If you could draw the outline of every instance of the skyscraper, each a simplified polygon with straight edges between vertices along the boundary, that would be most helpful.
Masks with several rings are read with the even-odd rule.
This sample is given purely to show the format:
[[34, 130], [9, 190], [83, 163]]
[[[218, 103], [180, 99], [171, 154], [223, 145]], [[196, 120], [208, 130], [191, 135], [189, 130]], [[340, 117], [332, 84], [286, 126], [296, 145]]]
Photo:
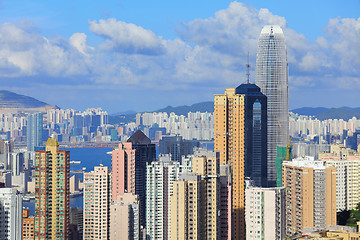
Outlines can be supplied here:
[[84, 239], [109, 239], [109, 215], [111, 199], [111, 179], [108, 168], [109, 167], [100, 166], [94, 167], [94, 171], [84, 173], [84, 204], [83, 225], [83, 229]]
[[118, 196], [117, 201], [113, 202], [110, 207], [110, 240], [136, 240], [140, 239], [140, 222], [139, 215], [140, 217], [139, 210], [139, 196], [132, 193], [125, 193]]
[[138, 196], [140, 201], [141, 225], [145, 227], [146, 221], [145, 213], [146, 191], [146, 165], [156, 160], [156, 153], [155, 144], [152, 144], [150, 139], [140, 130], [138, 130], [129, 138], [127, 142], [132, 142], [132, 148], [136, 150], [135, 153], [135, 192]]
[[0, 239], [6, 239], [13, 240], [22, 239], [22, 196], [18, 193], [16, 189], [10, 188], [0, 188]]
[[236, 94], [236, 88], [227, 88], [224, 94], [219, 94], [215, 95], [214, 107], [215, 123], [215, 151], [220, 152], [220, 164], [224, 165], [228, 163], [231, 167], [232, 187], [232, 202], [231, 219], [232, 239], [245, 239], [245, 95], [241, 94]]
[[36, 151], [35, 156], [35, 235], [35, 239], [39, 240], [52, 239], [58, 239], [67, 240], [69, 235], [69, 182], [70, 166], [69, 162], [70, 158], [70, 151], [60, 151], [58, 141], [54, 138], [49, 138], [47, 142], [45, 151]]
[[285, 161], [283, 164], [283, 186], [285, 187], [286, 201], [286, 235], [289, 237], [301, 233], [304, 229], [309, 228], [325, 229], [326, 227], [336, 225], [336, 168], [325, 166], [325, 162], [323, 161], [314, 160], [314, 157], [307, 157], [303, 158], [298, 158], [291, 161]]
[[201, 150], [197, 150], [191, 158], [192, 166], [192, 173], [184, 173], [179, 175], [179, 180], [173, 183], [173, 193], [171, 197], [171, 239], [228, 239], [228, 233], [229, 229], [228, 222], [228, 201], [227, 182], [222, 181], [224, 176], [220, 176], [219, 154], [213, 152]]
[[173, 182], [177, 180], [180, 170], [180, 163], [176, 161], [171, 161], [169, 154], [164, 156], [159, 156], [159, 161], [155, 161], [148, 165], [146, 175], [147, 179], [146, 186], [146, 235], [151, 240], [170, 239], [170, 197], [173, 192]]
[[266, 239], [281, 240], [285, 238], [286, 222], [286, 218], [285, 214], [286, 210], [285, 203], [285, 188], [265, 188], [251, 187], [246, 190], [246, 239]]
[[34, 113], [36, 114], [29, 115], [27, 121], [27, 150], [30, 151], [34, 151], [36, 146], [37, 147], [42, 146], [42, 141], [43, 121], [43, 113]]
[[255, 75], [255, 83], [267, 97], [267, 128], [268, 136], [267, 143], [268, 147], [267, 156], [268, 177], [270, 186], [276, 186], [276, 168], [275, 163], [277, 146], [281, 145], [282, 146], [286, 145], [289, 137], [289, 108], [288, 85], [288, 71], [286, 47], [284, 35], [282, 29], [276, 25], [266, 25], [262, 30], [259, 38], [259, 42], [257, 51]]
[[117, 200], [117, 196], [126, 193], [124, 192], [135, 193], [135, 152], [136, 150], [132, 148], [132, 142], [126, 142], [124, 143], [120, 143], [118, 147], [112, 151], [112, 200], [115, 201]]
[[245, 148], [245, 177], [250, 177], [258, 187], [264, 187], [268, 186], [267, 171], [267, 97], [261, 92], [259, 87], [254, 84], [246, 83], [248, 84], [242, 84], [236, 88], [236, 94], [243, 94], [245, 98]]

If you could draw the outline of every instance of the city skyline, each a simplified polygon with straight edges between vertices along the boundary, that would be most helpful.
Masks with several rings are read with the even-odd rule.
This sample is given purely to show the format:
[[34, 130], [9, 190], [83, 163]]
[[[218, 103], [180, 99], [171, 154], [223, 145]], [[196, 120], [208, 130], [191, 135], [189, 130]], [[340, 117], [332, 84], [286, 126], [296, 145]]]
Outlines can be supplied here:
[[[336, 107], [345, 105], [357, 107], [353, 101], [359, 88], [358, 66], [359, 24], [357, 13], [360, 7], [359, 1], [350, 1], [346, 3], [304, 2], [300, 4], [280, 3], [267, 3], [263, 1], [221, 2], [206, 2], [207, 7], [203, 9], [203, 2], [166, 3], [162, 1], [150, 4], [143, 1], [136, 1], [130, 4], [110, 1], [102, 4], [88, 4], [86, 9], [82, 8], [84, 1], [69, 1], [58, 3], [47, 3], [43, 1], [11, 3], [3, 0], [0, 5], [0, 30], [2, 50], [0, 54], [0, 81], [4, 89], [31, 96], [43, 101], [65, 108], [85, 109], [90, 106], [98, 106], [110, 112], [116, 112], [129, 110], [142, 111], [163, 107], [165, 98], [168, 105], [174, 106], [212, 100], [213, 93], [222, 92], [225, 88], [238, 85], [246, 81], [246, 58], [249, 51], [251, 68], [251, 83], [254, 78], [257, 39], [262, 27], [268, 24], [278, 24], [283, 28], [288, 47], [290, 103], [290, 109], [306, 106]], [[126, 100], [135, 97], [139, 100], [132, 103]]]

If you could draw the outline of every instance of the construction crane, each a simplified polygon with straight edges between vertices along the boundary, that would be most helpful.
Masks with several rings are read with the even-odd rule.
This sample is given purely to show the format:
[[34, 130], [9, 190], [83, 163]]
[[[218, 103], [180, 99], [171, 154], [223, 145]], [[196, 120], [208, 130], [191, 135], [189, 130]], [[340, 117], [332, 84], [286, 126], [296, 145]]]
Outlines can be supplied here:
[[[291, 142], [292, 138], [291, 136], [288, 142], [287, 141], [286, 150], [286, 159], [284, 160], [289, 161], [290, 159], [291, 150], [293, 145]], [[277, 121], [278, 123], [284, 139], [286, 143], [287, 140], [284, 133], [281, 125], [278, 119]]]

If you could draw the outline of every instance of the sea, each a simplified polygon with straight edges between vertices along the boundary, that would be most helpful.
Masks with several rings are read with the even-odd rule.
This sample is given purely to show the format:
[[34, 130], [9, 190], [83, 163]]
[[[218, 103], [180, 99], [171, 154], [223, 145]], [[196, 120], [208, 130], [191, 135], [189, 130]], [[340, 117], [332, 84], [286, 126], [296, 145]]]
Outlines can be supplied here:
[[[70, 161], [79, 161], [82, 163], [77, 165], [73, 164], [70, 165], [70, 170], [80, 170], [85, 169], [86, 173], [87, 172], [93, 171], [95, 166], [100, 166], [100, 164], [107, 166], [111, 169], [111, 154], [107, 154], [112, 151], [112, 148], [105, 148], [98, 147], [94, 148], [59, 148], [62, 150], [70, 151]], [[83, 209], [83, 195], [78, 195], [80, 196], [70, 198], [70, 207], [77, 207]], [[30, 201], [23, 203], [23, 206], [30, 209], [30, 214], [34, 215], [35, 207], [34, 199]], [[83, 173], [70, 173], [70, 177], [75, 174], [78, 174], [80, 179], [83, 180]]]

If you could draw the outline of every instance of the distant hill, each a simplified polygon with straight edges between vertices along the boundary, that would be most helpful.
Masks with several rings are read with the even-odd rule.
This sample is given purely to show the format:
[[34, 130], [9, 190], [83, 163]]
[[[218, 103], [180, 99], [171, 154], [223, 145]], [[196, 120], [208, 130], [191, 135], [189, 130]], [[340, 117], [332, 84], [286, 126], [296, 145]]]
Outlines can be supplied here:
[[[184, 115], [186, 116], [188, 112], [198, 112], [196, 111], [205, 112], [213, 112], [214, 110], [214, 103], [209, 101], [210, 102], [203, 102], [194, 104], [190, 106], [185, 105], [176, 107], [168, 106], [164, 108], [156, 110], [150, 112], [167, 112], [169, 115], [172, 111], [173, 112], [177, 115]], [[112, 114], [114, 115], [109, 116], [109, 123], [112, 124], [134, 122], [136, 117], [136, 113], [131, 113], [129, 114], [122, 114], [118, 115]]]
[[328, 110], [328, 108], [320, 107], [313, 108], [311, 107], [301, 107], [303, 108], [299, 108], [292, 110], [291, 111], [291, 112], [296, 113], [300, 115], [313, 116], [315, 116], [319, 114]]
[[303, 107], [305, 108], [300, 108], [292, 110], [290, 110], [294, 113], [298, 113], [300, 115], [314, 116], [320, 120], [333, 119], [343, 119], [347, 121], [348, 120], [354, 117], [354, 116], [359, 119], [360, 117], [360, 108], [340, 107], [342, 108], [326, 108], [318, 107], [320, 108]]
[[45, 111], [48, 109], [58, 108], [57, 106], [53, 106], [46, 103], [38, 100], [34, 98], [28, 96], [17, 94], [16, 93], [4, 90], [0, 90], [0, 111], [3, 112], [16, 112], [27, 111], [31, 112], [40, 111]]
[[160, 109], [152, 112], [167, 112], [169, 115], [172, 111], [173, 112], [177, 115], [187, 115], [188, 112], [198, 112], [196, 111], [203, 112], [213, 112], [214, 110], [214, 103], [210, 101], [208, 102], [203, 102], [194, 104], [190, 106], [185, 105], [176, 107], [168, 106], [162, 109]]

